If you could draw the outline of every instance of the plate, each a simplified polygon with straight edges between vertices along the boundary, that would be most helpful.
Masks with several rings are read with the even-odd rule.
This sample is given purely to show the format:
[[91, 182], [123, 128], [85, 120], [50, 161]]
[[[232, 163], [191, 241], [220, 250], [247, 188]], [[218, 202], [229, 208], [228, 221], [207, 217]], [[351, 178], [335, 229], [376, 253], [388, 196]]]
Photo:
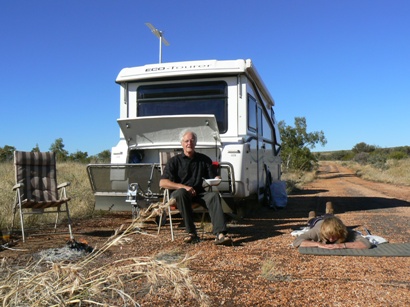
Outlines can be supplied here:
[[204, 180], [208, 186], [214, 186], [219, 185], [222, 179], [204, 179]]

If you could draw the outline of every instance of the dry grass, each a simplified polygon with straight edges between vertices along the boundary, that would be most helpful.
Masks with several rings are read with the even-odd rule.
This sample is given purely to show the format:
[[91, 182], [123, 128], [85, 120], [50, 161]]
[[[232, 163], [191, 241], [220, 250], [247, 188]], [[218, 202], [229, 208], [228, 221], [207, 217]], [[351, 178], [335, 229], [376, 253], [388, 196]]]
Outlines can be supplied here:
[[[71, 198], [70, 206], [71, 214], [74, 219], [79, 218], [85, 218], [92, 215], [94, 208], [94, 198], [86, 171], [86, 165], [72, 162], [58, 163], [57, 168], [58, 184], [67, 181], [72, 183], [68, 190], [68, 194]], [[342, 162], [353, 169], [364, 179], [381, 182], [406, 185], [410, 185], [410, 159], [403, 160], [389, 160], [386, 164], [388, 168], [382, 171], [368, 165], [363, 166], [357, 163], [351, 162]], [[13, 162], [7, 163], [0, 163], [0, 209], [2, 213], [0, 216], [0, 229], [6, 229], [11, 225], [12, 209], [15, 193], [11, 190], [15, 183]], [[290, 193], [292, 189], [314, 180], [315, 171], [307, 173], [284, 173], [282, 178], [288, 182], [288, 192]], [[54, 218], [50, 215], [28, 216], [26, 223], [28, 227], [43, 222], [52, 222]]]
[[[193, 286], [187, 265], [192, 258], [177, 251], [150, 257], [129, 257], [119, 258], [110, 262], [105, 261], [107, 251], [114, 246], [132, 243], [129, 235], [135, 233], [136, 223], [125, 229], [118, 229], [115, 235], [108, 240], [103, 246], [76, 263], [53, 263], [42, 260], [29, 263], [23, 267], [11, 267], [4, 259], [0, 266], [0, 303], [4, 306], [66, 306], [70, 305], [95, 306], [121, 305], [126, 306], [139, 306], [138, 301], [156, 295], [180, 297], [181, 301], [188, 297], [195, 300], [199, 305], [206, 306], [209, 298]], [[72, 184], [68, 192], [72, 198], [71, 205], [73, 218], [84, 217], [93, 213], [94, 201], [84, 165], [75, 163], [66, 163], [58, 165], [59, 183], [69, 180]], [[14, 172], [12, 163], [2, 163], [0, 167], [0, 209], [2, 213], [0, 220], [1, 227], [7, 225], [11, 218], [11, 205], [14, 199], [14, 194], [11, 189], [14, 184]], [[389, 182], [397, 184], [410, 184], [410, 160], [389, 161], [389, 169], [385, 171], [376, 170], [377, 178], [373, 177], [368, 179]], [[291, 280], [295, 278], [284, 271], [279, 262], [275, 260], [267, 260], [262, 263], [261, 272], [263, 278], [274, 282]], [[288, 176], [296, 182], [307, 182], [312, 180], [312, 176], [299, 174], [294, 177]], [[367, 167], [355, 169], [363, 178]]]
[[[108, 245], [99, 243], [97, 251], [74, 264], [48, 262], [25, 264], [32, 253], [28, 252], [22, 258], [19, 254], [12, 263], [5, 263], [0, 269], [0, 304], [15, 306], [100, 306], [133, 306], [139, 304], [145, 306], [215, 306], [296, 306], [301, 305], [336, 306], [409, 306], [409, 287], [405, 277], [409, 267], [407, 257], [382, 258], [342, 257], [319, 257], [302, 255], [288, 246], [292, 239], [288, 234], [303, 223], [310, 208], [316, 206], [328, 197], [308, 194], [289, 198], [288, 210], [263, 210], [251, 218], [230, 225], [230, 231], [235, 241], [235, 246], [220, 248], [212, 244], [213, 236], [206, 234], [202, 243], [196, 245], [184, 244], [182, 240], [171, 241], [168, 235], [152, 236], [142, 234], [121, 237], [123, 230], [119, 229], [118, 234], [110, 239]], [[364, 197], [359, 205], [363, 210], [341, 213], [344, 221], [356, 226], [364, 219], [371, 230], [389, 239], [406, 240], [406, 224], [407, 208], [399, 205], [392, 211], [388, 208], [366, 212], [367, 205], [372, 203], [371, 197]], [[330, 197], [339, 197], [351, 205], [356, 205], [354, 197], [362, 197], [359, 190], [352, 198], [348, 175], [330, 179], [322, 179], [308, 185], [311, 190], [325, 189], [331, 192]], [[130, 214], [118, 216], [100, 217], [92, 221], [78, 223], [77, 228], [86, 233], [90, 230], [111, 230], [123, 223], [128, 223]], [[34, 237], [32, 241], [33, 252], [42, 247], [40, 238]], [[94, 242], [103, 242], [103, 236], [97, 238], [94, 234], [87, 237]], [[184, 230], [176, 229], [178, 235], [183, 236]], [[334, 185], [346, 187], [342, 190], [334, 189]], [[134, 227], [125, 232], [136, 233]], [[174, 292], [178, 293], [180, 299], [174, 299]], [[154, 224], [149, 230], [157, 232]], [[396, 202], [387, 198], [386, 203]], [[11, 255], [10, 251], [4, 251], [6, 255]], [[54, 242], [47, 247], [54, 247]]]
[[[410, 185], [410, 159], [404, 159], [402, 160], [388, 160], [386, 163], [386, 170], [381, 170], [370, 165], [362, 165], [356, 162], [351, 161], [347, 162], [337, 162], [355, 171], [357, 175], [366, 180], [377, 182], [388, 183], [400, 185]], [[287, 187], [288, 193], [291, 193], [305, 184], [313, 181], [316, 177], [316, 170], [311, 172], [290, 172], [282, 174], [282, 180], [287, 181]]]
[[275, 259], [268, 259], [263, 262], [261, 269], [261, 276], [266, 279], [274, 282], [287, 281], [291, 280], [291, 276], [290, 276], [285, 273], [284, 272], [283, 265], [278, 263], [279, 262]]
[[14, 199], [14, 194], [12, 188], [15, 184], [13, 164], [11, 163], [0, 163], [0, 209], [1, 213], [0, 218], [0, 228], [7, 228], [11, 222], [12, 206]]
[[288, 194], [292, 194], [292, 192], [299, 189], [305, 184], [311, 182], [315, 179], [316, 175], [316, 171], [314, 170], [315, 171], [305, 172], [287, 172], [282, 174], [282, 180], [286, 181], [287, 185], [287, 192]]
[[353, 170], [362, 178], [368, 180], [378, 182], [388, 183], [400, 185], [410, 185], [410, 159], [405, 159], [401, 160], [389, 160], [385, 163], [387, 168], [385, 170], [381, 170], [371, 166], [372, 165], [361, 165], [355, 162], [343, 162], [344, 165]]
[[[160, 294], [165, 295], [170, 295], [173, 300], [188, 297], [197, 301], [199, 305], [206, 306], [208, 298], [194, 287], [189, 275], [187, 264], [193, 257], [176, 252], [161, 254], [151, 257], [125, 257], [96, 267], [96, 263], [104, 263], [105, 254], [114, 246], [131, 244], [132, 240], [130, 234], [137, 232], [139, 220], [137, 220], [126, 229], [120, 228], [115, 233], [103, 246], [76, 263], [58, 262], [52, 262], [42, 259], [38, 261], [33, 260], [22, 267], [13, 267], [3, 259], [0, 268], [0, 303], [4, 306], [66, 306], [70, 305], [83, 306], [106, 306], [110, 305], [139, 306], [138, 299]], [[67, 181], [72, 182], [67, 195], [71, 197], [70, 208], [72, 219], [84, 218], [92, 215], [94, 206], [94, 199], [86, 171], [86, 166], [78, 163], [62, 163], [57, 165], [58, 183]], [[12, 188], [15, 183], [14, 176], [14, 168], [12, 163], [0, 163], [0, 209], [2, 213], [0, 220], [0, 227], [5, 228], [11, 224], [12, 212], [12, 204], [14, 200], [14, 192]], [[43, 215], [27, 219], [27, 225], [35, 225], [54, 221], [52, 215]], [[163, 208], [155, 208], [162, 212]]]
[[[68, 181], [72, 183], [67, 190], [68, 196], [71, 197], [70, 206], [70, 212], [73, 218], [84, 218], [92, 215], [94, 208], [94, 197], [90, 185], [86, 169], [86, 165], [78, 163], [69, 162], [57, 164], [57, 179], [59, 184]], [[0, 216], [0, 229], [4, 229], [10, 227], [12, 218], [12, 207], [16, 193], [11, 189], [15, 184], [15, 177], [14, 166], [12, 162], [8, 163], [0, 163], [0, 210], [2, 213]], [[35, 224], [52, 222], [55, 217], [51, 214], [41, 215], [29, 216], [25, 224], [29, 227]]]
[[[95, 267], [96, 262], [100, 264], [105, 254], [111, 247], [126, 244], [130, 244], [132, 240], [129, 235], [135, 233], [136, 226], [133, 222], [127, 229], [118, 228], [116, 232], [102, 247], [76, 263], [55, 263], [42, 260], [30, 263], [24, 268], [13, 270], [4, 260], [0, 268], [0, 294], [3, 306], [66, 306], [70, 305], [83, 306], [106, 306], [110, 305], [139, 306], [138, 299], [144, 296], [156, 295], [162, 292], [170, 294], [173, 300], [183, 299], [189, 297], [197, 301], [199, 306], [207, 306], [208, 298], [194, 287], [189, 275], [186, 265], [193, 257], [184, 256], [177, 252], [158, 255], [154, 257], [135, 257], [120, 259]], [[107, 304], [107, 302], [114, 302], [114, 304]]]

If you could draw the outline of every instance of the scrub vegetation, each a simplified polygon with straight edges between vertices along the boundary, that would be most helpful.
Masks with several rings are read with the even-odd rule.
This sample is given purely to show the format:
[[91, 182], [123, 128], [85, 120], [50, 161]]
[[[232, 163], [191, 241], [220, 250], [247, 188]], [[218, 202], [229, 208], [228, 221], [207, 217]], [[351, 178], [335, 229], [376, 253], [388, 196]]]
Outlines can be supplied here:
[[364, 179], [379, 182], [389, 183], [401, 185], [410, 185], [410, 146], [405, 146], [389, 148], [382, 148], [362, 142], [357, 144], [350, 150], [316, 153], [317, 160], [336, 161], [356, 171], [356, 174]]
[[[274, 240], [284, 240], [281, 244], [272, 244], [265, 246], [268, 239], [264, 237], [235, 248], [238, 259], [233, 256], [229, 248], [221, 250], [205, 241], [198, 247], [192, 247], [196, 253], [205, 245], [209, 254], [215, 255], [205, 261], [196, 261], [194, 257], [204, 257], [204, 255], [189, 256], [184, 245], [180, 250], [175, 250], [178, 242], [169, 243], [165, 235], [161, 235], [162, 243], [151, 241], [148, 236], [138, 237], [138, 244], [127, 242], [135, 237], [135, 231], [138, 227], [132, 223], [128, 228], [120, 229], [93, 253], [76, 263], [51, 263], [45, 266], [44, 261], [18, 262], [18, 267], [12, 265], [4, 258], [0, 265], [0, 296], [3, 304], [11, 306], [53, 306], [75, 304], [87, 306], [103, 305], [110, 301], [129, 306], [139, 306], [140, 302], [164, 301], [170, 294], [182, 307], [187, 302], [199, 306], [212, 306], [211, 300], [222, 302], [222, 298], [218, 298], [221, 289], [201, 287], [196, 287], [199, 278], [203, 284], [203, 274], [209, 280], [216, 280], [216, 284], [222, 284], [218, 277], [220, 273], [212, 275], [220, 265], [232, 265], [226, 271], [235, 270], [236, 282], [240, 273], [244, 281], [256, 270], [261, 278], [253, 279], [247, 291], [253, 291], [255, 282], [264, 284], [266, 280], [271, 283], [269, 288], [285, 286], [283, 290], [292, 288], [288, 285], [302, 281], [312, 282], [312, 270], [322, 267], [321, 259], [314, 257], [311, 271], [306, 269], [307, 278], [298, 269], [299, 265], [288, 265], [289, 251], [282, 248], [291, 240], [288, 236], [268, 235]], [[293, 167], [284, 168], [283, 179], [287, 181], [289, 194], [294, 190], [303, 189], [303, 185], [316, 179], [319, 172], [317, 166], [320, 160], [332, 160], [339, 165], [354, 170], [355, 174], [367, 180], [410, 186], [410, 166], [409, 147], [383, 149], [361, 143], [351, 150], [335, 152], [312, 153], [306, 150], [290, 151], [292, 153], [309, 153], [309, 170]], [[68, 189], [68, 194], [71, 198], [70, 209], [73, 220], [82, 227], [88, 222], [90, 230], [97, 223], [90, 218], [100, 215], [94, 211], [94, 199], [85, 167], [90, 160], [73, 159], [71, 154], [66, 153], [59, 158], [57, 165], [57, 175], [58, 183], [69, 181], [71, 185]], [[15, 195], [12, 188], [15, 183], [12, 157], [13, 147], [0, 148], [0, 224], [0, 229], [6, 229], [11, 225], [12, 209]], [[377, 281], [378, 276], [364, 293], [374, 293], [375, 288], [387, 288], [394, 293], [401, 303], [406, 301], [405, 295], [400, 295], [408, 289], [408, 282], [394, 281], [390, 283]], [[53, 221], [53, 217], [46, 215], [27, 216], [27, 226], [42, 226]], [[368, 276], [363, 280], [356, 276], [349, 279], [340, 279], [334, 282], [339, 287], [352, 288], [351, 283], [357, 279], [356, 286], [368, 285]], [[263, 245], [266, 257], [264, 261], [258, 260], [257, 267], [246, 266], [255, 256], [251, 250]], [[284, 221], [286, 216], [301, 209], [300, 204], [285, 210], [271, 213], [278, 219]], [[217, 259], [230, 259], [211, 268], [204, 267], [204, 263], [211, 263]], [[283, 305], [289, 302], [290, 296], [284, 293], [279, 295], [284, 299], [277, 302]], [[351, 264], [342, 269], [340, 276], [346, 276], [351, 273]], [[329, 286], [325, 280], [317, 276], [317, 282], [326, 290]], [[238, 252], [246, 247], [250, 249], [249, 254], [253, 257], [244, 257]], [[257, 232], [260, 234], [272, 232], [272, 225], [267, 221], [267, 228]], [[254, 296], [253, 304], [266, 297], [265, 293]], [[246, 231], [257, 226], [241, 228], [240, 235], [247, 236]], [[139, 257], [142, 246], [148, 247], [150, 251]], [[237, 285], [228, 284], [227, 289], [237, 289]], [[303, 132], [303, 128], [294, 130], [290, 126], [289, 131]], [[63, 142], [57, 142], [61, 154]], [[374, 263], [371, 268], [384, 267]], [[172, 245], [172, 250], [165, 248], [166, 244]], [[369, 299], [361, 293], [362, 301]], [[301, 220], [299, 215], [292, 225]], [[231, 300], [239, 304], [234, 295]], [[97, 154], [93, 161], [100, 161]], [[334, 262], [330, 267], [339, 268]], [[391, 294], [382, 296], [384, 300]], [[328, 261], [338, 261], [334, 258]], [[380, 259], [370, 259], [376, 262]], [[210, 293], [216, 296], [210, 298]], [[361, 261], [357, 266], [362, 267]], [[225, 258], [220, 254], [227, 254]]]
[[[290, 194], [304, 184], [315, 179], [319, 160], [335, 161], [354, 170], [356, 174], [366, 180], [403, 185], [410, 185], [410, 146], [406, 146], [391, 148], [382, 148], [362, 142], [357, 144], [350, 150], [345, 150], [329, 152], [311, 152], [319, 144], [324, 146], [327, 142], [323, 131], [307, 132], [307, 120], [303, 117], [295, 117], [294, 126], [287, 125], [283, 120], [279, 124], [282, 141], [281, 157], [283, 161], [282, 167], [283, 171], [282, 179], [286, 181], [288, 194]], [[57, 175], [58, 183], [72, 182], [67, 194], [71, 197], [70, 208], [72, 218], [87, 218], [93, 214], [94, 206], [94, 200], [86, 170], [87, 163], [110, 163], [110, 151], [106, 150], [94, 156], [88, 156], [87, 152], [78, 151], [74, 153], [67, 152], [62, 138], [58, 138], [51, 144], [49, 150], [55, 152], [57, 157]], [[13, 162], [13, 154], [16, 148], [12, 146], [6, 145], [0, 148], [0, 209], [2, 213], [0, 217], [0, 229], [6, 229], [11, 223], [12, 210], [15, 194], [12, 188], [15, 184]], [[27, 225], [36, 224], [47, 221], [48, 215], [35, 215], [28, 217]], [[37, 144], [31, 151], [41, 151]]]

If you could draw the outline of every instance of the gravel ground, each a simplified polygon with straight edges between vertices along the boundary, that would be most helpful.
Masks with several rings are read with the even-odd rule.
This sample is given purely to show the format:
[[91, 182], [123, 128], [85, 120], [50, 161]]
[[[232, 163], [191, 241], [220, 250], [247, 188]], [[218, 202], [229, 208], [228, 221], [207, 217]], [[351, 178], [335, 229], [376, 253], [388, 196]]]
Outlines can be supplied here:
[[[172, 260], [175, 255], [189, 255], [194, 257], [187, 265], [192, 283], [196, 289], [205, 295], [201, 302], [193, 299], [188, 292], [180, 296], [176, 296], [172, 287], [159, 288], [155, 293], [136, 298], [142, 306], [268, 306], [410, 306], [410, 257], [356, 257], [303, 255], [289, 246], [293, 240], [291, 232], [304, 226], [309, 212], [314, 209], [318, 214], [324, 213], [326, 201], [333, 201], [336, 213], [349, 227], [364, 227], [394, 243], [409, 242], [410, 188], [369, 182], [356, 177], [351, 171], [333, 163], [322, 163], [318, 179], [308, 184], [295, 195], [290, 195], [287, 208], [276, 211], [263, 207], [239, 221], [229, 221], [230, 233], [234, 241], [233, 246], [214, 246], [212, 234], [205, 233], [200, 244], [187, 245], [182, 242], [184, 231], [176, 228], [176, 239], [173, 243], [170, 239], [169, 225], [165, 226], [157, 237], [154, 222], [147, 222], [143, 230], [147, 234], [133, 234], [131, 244], [113, 247], [92, 266], [98, 266], [126, 257], [147, 256], [168, 257]], [[112, 213], [89, 220], [76, 220], [73, 226], [76, 238], [87, 241], [89, 245], [98, 249], [120, 225], [130, 223], [130, 213]], [[67, 235], [30, 236], [26, 243], [17, 242], [13, 250], [2, 250], [0, 254], [7, 262], [10, 267], [21, 267], [37, 254], [47, 249], [64, 248]], [[137, 285], [130, 284], [125, 287], [132, 292]], [[107, 301], [107, 305], [118, 305], [113, 301]]]

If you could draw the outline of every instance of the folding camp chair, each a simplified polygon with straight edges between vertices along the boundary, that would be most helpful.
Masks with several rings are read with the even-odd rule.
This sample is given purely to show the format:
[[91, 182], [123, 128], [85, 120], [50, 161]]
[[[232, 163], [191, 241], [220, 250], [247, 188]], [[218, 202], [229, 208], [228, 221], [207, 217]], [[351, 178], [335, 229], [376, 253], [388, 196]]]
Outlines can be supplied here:
[[[174, 240], [173, 223], [172, 219], [172, 215], [178, 214], [179, 210], [175, 206], [175, 202], [170, 201], [170, 193], [168, 189], [165, 189], [164, 194], [163, 200], [163, 204], [169, 204], [166, 207], [166, 214], [163, 216], [161, 216], [158, 225], [158, 234], [159, 234], [161, 226], [163, 223], [163, 219], [167, 215], [169, 219], [170, 224], [171, 238], [173, 242]], [[180, 152], [174, 151], [160, 151], [160, 161], [161, 175], [169, 159], [178, 154]], [[208, 209], [196, 203], [192, 204], [194, 214], [195, 213], [202, 214], [201, 223], [201, 227], [204, 234], [204, 222], [206, 213], [208, 213]]]
[[[57, 213], [54, 229], [56, 229], [60, 211], [67, 213], [70, 240], [74, 239], [72, 232], [68, 203], [70, 199], [66, 194], [66, 187], [70, 185], [68, 181], [57, 186], [56, 171], [56, 164], [55, 153], [51, 152], [30, 152], [14, 151], [14, 158], [16, 182], [12, 190], [16, 191], [15, 201], [13, 207], [13, 214], [12, 229], [14, 228], [15, 216], [19, 210], [22, 236], [23, 242], [25, 242], [24, 215], [35, 214]], [[55, 210], [49, 210], [49, 208], [55, 208]]]

